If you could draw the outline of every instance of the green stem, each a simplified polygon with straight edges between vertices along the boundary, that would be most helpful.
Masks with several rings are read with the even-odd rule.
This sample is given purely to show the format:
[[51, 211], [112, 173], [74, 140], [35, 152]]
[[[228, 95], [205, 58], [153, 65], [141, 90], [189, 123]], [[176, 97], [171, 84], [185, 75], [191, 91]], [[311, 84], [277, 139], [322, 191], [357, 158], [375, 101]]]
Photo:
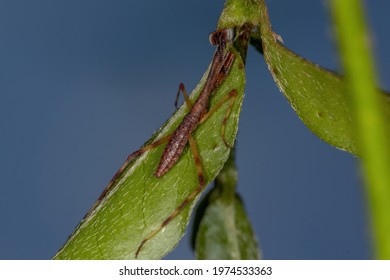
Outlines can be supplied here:
[[355, 130], [359, 143], [366, 182], [366, 190], [369, 200], [368, 204], [371, 212], [376, 257], [380, 259], [390, 259], [390, 144], [385, 129], [386, 125], [380, 103], [380, 97], [376, 88], [374, 65], [369, 48], [369, 35], [366, 28], [362, 6], [360, 1], [352, 0], [332, 0], [332, 10], [338, 36], [346, 77], [350, 87], [350, 97], [355, 119]]
[[219, 194], [223, 199], [227, 203], [233, 204], [234, 199], [236, 194], [237, 176], [238, 175], [235, 163], [235, 149], [232, 149], [228, 159], [225, 163], [223, 168], [216, 178], [215, 183], [215, 188], [220, 190]]

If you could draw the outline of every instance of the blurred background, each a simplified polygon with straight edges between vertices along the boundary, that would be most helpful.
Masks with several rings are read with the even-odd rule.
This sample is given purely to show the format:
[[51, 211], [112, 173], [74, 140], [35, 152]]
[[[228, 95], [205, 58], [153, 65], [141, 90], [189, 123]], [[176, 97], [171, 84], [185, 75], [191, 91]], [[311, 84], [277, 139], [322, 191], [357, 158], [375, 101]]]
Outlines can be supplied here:
[[[183, 82], [189, 90], [195, 86], [210, 62], [214, 49], [208, 42], [208, 35], [214, 28], [225, 1], [124, 1], [93, 0], [80, 1], [10, 0], [0, 2], [0, 168], [1, 172], [0, 201], [0, 259], [50, 259], [63, 244], [129, 154], [137, 149], [161, 126], [174, 110], [174, 101], [179, 83]], [[369, 225], [360, 170], [357, 159], [324, 143], [304, 126], [275, 85], [261, 55], [251, 47], [247, 59], [247, 84], [237, 143], [237, 163], [239, 170], [239, 191], [260, 242], [264, 259], [371, 259]], [[326, 0], [267, 0], [273, 30], [282, 37], [287, 47], [304, 57], [329, 69], [339, 71], [339, 61]], [[390, 90], [390, 58], [388, 54], [390, 43], [388, 34], [390, 1], [371, 0], [365, 2], [372, 34], [371, 38], [382, 88]], [[187, 234], [167, 259], [190, 259], [194, 257]]]

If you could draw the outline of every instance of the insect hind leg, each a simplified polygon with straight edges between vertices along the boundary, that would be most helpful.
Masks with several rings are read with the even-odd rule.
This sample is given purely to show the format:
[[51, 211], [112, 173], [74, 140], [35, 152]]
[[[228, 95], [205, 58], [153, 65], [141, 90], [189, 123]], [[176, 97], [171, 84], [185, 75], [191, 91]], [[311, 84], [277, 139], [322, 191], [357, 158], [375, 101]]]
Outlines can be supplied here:
[[205, 182], [204, 178], [202, 165], [200, 160], [200, 156], [197, 147], [196, 142], [190, 134], [189, 139], [190, 149], [191, 149], [193, 156], [197, 172], [197, 175], [199, 183], [198, 187], [191, 193], [185, 199], [158, 227], [147, 235], [141, 242], [137, 249], [135, 254], [135, 258], [138, 258], [138, 256], [145, 243], [151, 239], [172, 221], [175, 217], [179, 215], [182, 210], [187, 206], [188, 206], [191, 201], [196, 198], [197, 195], [201, 193], [205, 186]]
[[216, 110], [220, 108], [223, 104], [229, 101], [229, 106], [226, 111], [222, 122], [221, 129], [221, 137], [224, 143], [228, 148], [232, 148], [232, 145], [227, 142], [225, 135], [226, 125], [232, 110], [234, 103], [235, 100], [237, 96], [237, 90], [233, 89], [216, 104], [204, 115], [200, 121], [200, 124], [207, 120], [212, 114], [216, 112]]
[[172, 136], [172, 134], [168, 134], [170, 135], [165, 136], [154, 142], [150, 144], [145, 146], [129, 155], [125, 162], [123, 164], [120, 168], [112, 178], [109, 183], [104, 190], [93, 207], [94, 208], [107, 194], [110, 190], [114, 183], [119, 177], [121, 174], [129, 165], [134, 159], [140, 156], [147, 151], [152, 149], [164, 143], [169, 141], [169, 140]]

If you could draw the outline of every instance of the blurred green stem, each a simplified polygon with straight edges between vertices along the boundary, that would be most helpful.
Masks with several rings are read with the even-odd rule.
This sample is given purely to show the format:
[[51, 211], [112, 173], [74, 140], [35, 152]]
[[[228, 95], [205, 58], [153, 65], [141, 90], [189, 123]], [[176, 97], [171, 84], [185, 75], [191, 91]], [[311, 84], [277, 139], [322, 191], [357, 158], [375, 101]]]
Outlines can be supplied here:
[[390, 259], [390, 142], [385, 129], [386, 125], [380, 102], [380, 97], [376, 88], [375, 70], [369, 46], [370, 42], [370, 37], [366, 27], [361, 1], [353, 0], [331, 0], [332, 12], [336, 28], [346, 76], [350, 89], [350, 98], [355, 120], [355, 133], [358, 139], [358, 144], [361, 151], [362, 162], [366, 181], [366, 192], [369, 199], [368, 205], [371, 213], [371, 221], [373, 228], [375, 257], [381, 259]]
[[235, 191], [238, 179], [237, 169], [235, 163], [235, 149], [233, 148], [230, 153], [229, 157], [225, 164], [223, 168], [215, 180], [215, 188], [220, 188], [220, 195], [226, 203], [231, 203], [235, 200], [236, 191]]

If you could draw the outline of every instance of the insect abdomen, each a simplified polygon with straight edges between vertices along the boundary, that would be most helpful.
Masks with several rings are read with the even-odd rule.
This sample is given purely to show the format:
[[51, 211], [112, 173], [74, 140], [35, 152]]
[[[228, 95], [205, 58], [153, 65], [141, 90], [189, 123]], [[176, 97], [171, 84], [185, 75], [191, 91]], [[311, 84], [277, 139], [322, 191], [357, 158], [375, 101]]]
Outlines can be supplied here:
[[165, 148], [156, 171], [154, 175], [158, 178], [165, 174], [177, 161], [182, 153], [188, 141], [189, 136], [196, 127], [199, 121], [200, 116], [188, 114], [183, 120], [179, 126], [174, 132], [171, 138]]

